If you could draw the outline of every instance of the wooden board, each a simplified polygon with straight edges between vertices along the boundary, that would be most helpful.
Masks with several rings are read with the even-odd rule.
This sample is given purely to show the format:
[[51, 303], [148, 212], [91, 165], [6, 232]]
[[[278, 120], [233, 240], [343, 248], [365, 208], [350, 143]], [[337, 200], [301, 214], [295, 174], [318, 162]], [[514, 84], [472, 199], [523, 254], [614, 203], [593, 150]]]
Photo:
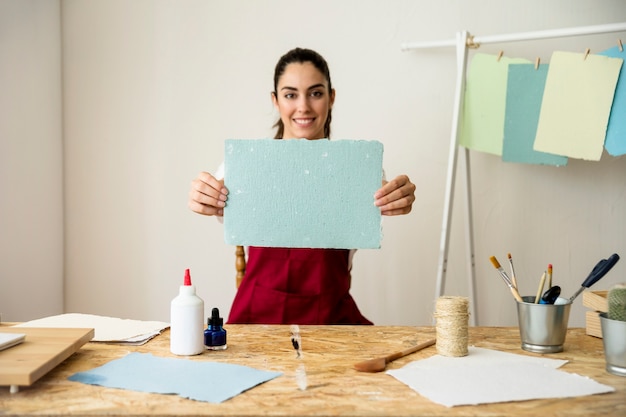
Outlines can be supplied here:
[[587, 291], [583, 293], [583, 306], [591, 309], [591, 310], [586, 311], [586, 334], [596, 337], [602, 338], [601, 326], [600, 321], [599, 312], [608, 312], [608, 304], [607, 297], [608, 291], [604, 290], [597, 291]]
[[583, 293], [583, 306], [587, 307], [595, 311], [604, 312], [608, 312], [608, 302], [607, 297], [608, 291], [604, 290], [602, 291], [587, 291]]
[[602, 338], [601, 324], [599, 314], [601, 314], [597, 311], [592, 311], [588, 310], [590, 311], [586, 311], [586, 334], [595, 337]]
[[1, 326], [0, 332], [15, 333], [21, 333], [26, 334], [25, 342], [0, 352], [0, 386], [8, 385], [13, 386], [29, 386], [54, 368], [92, 339], [94, 335], [94, 329], [74, 328], [30, 328], [22, 327], [18, 328]]

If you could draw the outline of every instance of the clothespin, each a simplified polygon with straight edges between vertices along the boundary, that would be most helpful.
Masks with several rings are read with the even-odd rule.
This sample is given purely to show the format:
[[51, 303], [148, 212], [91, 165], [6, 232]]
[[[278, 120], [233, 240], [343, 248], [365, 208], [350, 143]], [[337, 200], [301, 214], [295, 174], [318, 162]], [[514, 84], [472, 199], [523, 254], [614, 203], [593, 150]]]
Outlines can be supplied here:
[[537, 70], [540, 64], [540, 59], [538, 56], [535, 61], [535, 70]]
[[503, 55], [503, 51], [501, 50], [498, 55], [497, 60], [497, 62], [501, 62], [500, 61]]
[[618, 45], [620, 52], [623, 52], [624, 49], [623, 48], [622, 40], [620, 39], [618, 39]]
[[588, 55], [589, 55], [590, 52], [590, 48], [587, 48], [585, 52], [584, 59], [585, 60], [586, 60]]
[[469, 48], [473, 49], [477, 49], [480, 47], [480, 43], [478, 43], [474, 42], [474, 36], [468, 34], [468, 36], [466, 42], [466, 46]]

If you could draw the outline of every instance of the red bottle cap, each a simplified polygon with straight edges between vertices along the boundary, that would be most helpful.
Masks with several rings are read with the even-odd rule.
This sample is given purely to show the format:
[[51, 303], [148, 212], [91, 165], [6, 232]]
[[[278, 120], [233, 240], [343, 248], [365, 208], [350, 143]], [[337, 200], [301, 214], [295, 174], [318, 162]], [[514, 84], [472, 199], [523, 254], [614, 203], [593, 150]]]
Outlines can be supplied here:
[[188, 269], [186, 269], [184, 279], [184, 286], [189, 286], [193, 285], [191, 283], [190, 270]]

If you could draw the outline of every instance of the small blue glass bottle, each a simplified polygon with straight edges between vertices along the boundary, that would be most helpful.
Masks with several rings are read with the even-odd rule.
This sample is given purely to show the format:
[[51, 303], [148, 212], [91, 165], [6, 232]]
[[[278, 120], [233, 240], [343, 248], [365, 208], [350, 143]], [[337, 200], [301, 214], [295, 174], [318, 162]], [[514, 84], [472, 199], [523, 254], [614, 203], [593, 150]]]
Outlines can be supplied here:
[[223, 350], [227, 348], [227, 333], [223, 327], [223, 318], [220, 317], [219, 308], [213, 308], [211, 316], [207, 321], [207, 328], [204, 332], [204, 344], [206, 349], [211, 350]]

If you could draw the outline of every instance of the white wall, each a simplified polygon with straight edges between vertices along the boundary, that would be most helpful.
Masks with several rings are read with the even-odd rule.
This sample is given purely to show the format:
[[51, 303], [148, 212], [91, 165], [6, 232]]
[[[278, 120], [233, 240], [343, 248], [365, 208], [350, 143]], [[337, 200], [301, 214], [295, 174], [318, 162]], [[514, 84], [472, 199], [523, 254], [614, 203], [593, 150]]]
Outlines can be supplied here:
[[[268, 138], [277, 115], [270, 104], [273, 68], [280, 55], [296, 45], [317, 49], [329, 62], [337, 98], [333, 114], [333, 139], [378, 139], [385, 144], [384, 164], [389, 177], [406, 172], [417, 185], [417, 200], [410, 216], [385, 218], [383, 248], [356, 253], [352, 292], [366, 315], [378, 324], [430, 324], [434, 297], [455, 78], [455, 54], [452, 48], [402, 53], [399, 45], [405, 41], [452, 39], [458, 30], [487, 35], [626, 21], [626, 5], [622, 0], [494, 1], [320, 1], [314, 2], [282, 1], [67, 1], [62, 2], [63, 33], [65, 213], [65, 310], [143, 319], [169, 320], [169, 302], [175, 295], [185, 268], [189, 268], [208, 309], [217, 305], [226, 317], [234, 294], [234, 248], [224, 245], [221, 225], [213, 219], [191, 213], [186, 206], [189, 183], [200, 170], [214, 170], [222, 159], [224, 138]], [[626, 159], [604, 155], [601, 162], [570, 161], [567, 167], [557, 168], [502, 163], [498, 157], [472, 152], [478, 317], [483, 325], [515, 325], [515, 303], [488, 260], [492, 254], [504, 259], [509, 251], [515, 256], [522, 289], [533, 294], [540, 274], [548, 263], [555, 264], [555, 281], [571, 295], [598, 260], [616, 251], [626, 257]], [[612, 46], [625, 33], [483, 46], [480, 52], [532, 59], [539, 55], [547, 63], [553, 50], [598, 51]], [[453, 221], [446, 294], [466, 295], [462, 191], [459, 183]], [[626, 259], [596, 288], [626, 280]], [[584, 308], [578, 299], [569, 324], [584, 327]], [[15, 217], [27, 224], [26, 215]]]
[[18, 1], [0, 0], [0, 312], [4, 321], [26, 320], [63, 312], [63, 222], [61, 36], [60, 1], [32, 0]]

